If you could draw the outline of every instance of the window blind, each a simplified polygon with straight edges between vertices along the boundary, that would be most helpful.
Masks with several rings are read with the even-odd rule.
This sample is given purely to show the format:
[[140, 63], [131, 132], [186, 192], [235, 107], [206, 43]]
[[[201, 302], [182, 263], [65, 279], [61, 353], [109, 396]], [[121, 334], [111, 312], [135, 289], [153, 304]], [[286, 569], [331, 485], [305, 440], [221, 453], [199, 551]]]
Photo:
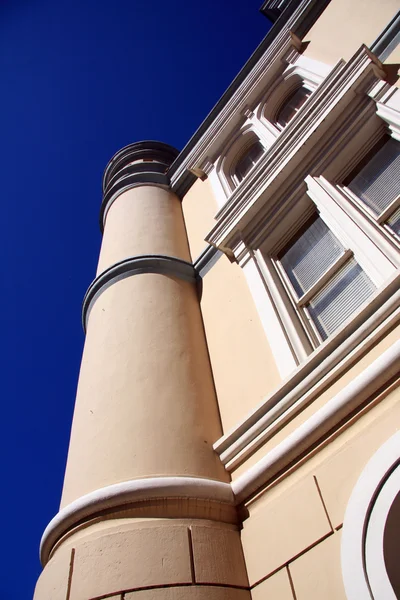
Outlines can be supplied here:
[[264, 149], [260, 142], [256, 141], [247, 151], [242, 158], [240, 158], [235, 168], [235, 174], [238, 180], [238, 181], [242, 181], [256, 163], [257, 163], [264, 151]]
[[304, 87], [300, 87], [285, 101], [283, 105], [280, 109], [278, 113], [276, 118], [276, 122], [282, 127], [286, 126], [289, 122], [295, 115], [308, 98], [311, 92]]
[[350, 259], [314, 297], [310, 302], [308, 309], [310, 315], [323, 339], [336, 330], [375, 290], [375, 286], [359, 265], [354, 259]]
[[353, 179], [348, 186], [362, 201], [378, 215], [394, 200], [400, 195], [400, 142], [394, 139], [390, 138], [375, 155], [360, 171]]
[[299, 297], [303, 295], [327, 270], [344, 252], [344, 248], [329, 229], [321, 218], [317, 217], [311, 224], [283, 254], [280, 258], [281, 263]]

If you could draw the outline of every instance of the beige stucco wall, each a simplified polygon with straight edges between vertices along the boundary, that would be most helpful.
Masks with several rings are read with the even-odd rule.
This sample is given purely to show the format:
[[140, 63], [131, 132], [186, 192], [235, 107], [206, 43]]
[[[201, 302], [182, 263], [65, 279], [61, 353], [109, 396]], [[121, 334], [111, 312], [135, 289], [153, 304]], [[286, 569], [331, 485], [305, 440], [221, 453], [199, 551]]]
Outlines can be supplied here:
[[250, 584], [253, 588], [253, 599], [263, 598], [262, 591], [282, 590], [282, 599], [291, 598], [287, 580], [290, 574], [296, 600], [319, 600], [325, 598], [332, 600], [345, 600], [340, 564], [340, 532], [347, 504], [353, 489], [364, 467], [381, 445], [397, 431], [400, 420], [400, 388], [396, 382], [380, 395], [372, 406], [363, 410], [360, 416], [320, 448], [296, 469], [257, 497], [248, 507], [250, 517], [244, 521], [242, 540]]
[[218, 210], [217, 204], [209, 180], [202, 181], [198, 179], [186, 194], [182, 201], [182, 206], [192, 259], [196, 260], [201, 253], [208, 245], [204, 240], [205, 237], [215, 224], [214, 217]]
[[223, 428], [225, 432], [236, 425], [250, 411], [280, 382], [280, 377], [259, 317], [242, 270], [236, 263], [232, 263], [223, 255], [203, 278], [203, 288], [201, 306]]
[[398, 0], [382, 0], [378, 2], [374, 0], [331, 0], [328, 6], [315, 24], [307, 34], [305, 41], [310, 42], [304, 53], [308, 57], [318, 60], [327, 64], [333, 65], [340, 59], [349, 60], [362, 44], [371, 45], [399, 9]]

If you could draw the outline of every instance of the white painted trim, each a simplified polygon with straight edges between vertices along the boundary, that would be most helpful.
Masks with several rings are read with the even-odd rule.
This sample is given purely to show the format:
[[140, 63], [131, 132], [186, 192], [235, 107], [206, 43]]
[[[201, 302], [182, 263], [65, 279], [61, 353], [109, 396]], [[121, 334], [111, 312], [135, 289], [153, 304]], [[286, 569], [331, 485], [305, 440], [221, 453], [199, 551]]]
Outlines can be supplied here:
[[[360, 98], [360, 105], [364, 105], [363, 91], [367, 92], [383, 73], [372, 56], [365, 47], [361, 47], [351, 60], [346, 65], [342, 62], [338, 63], [310, 97], [302, 108], [281, 133], [263, 158], [249, 175], [233, 193], [222, 210], [216, 215], [217, 223], [206, 237], [207, 241], [223, 250], [231, 249], [231, 244], [237, 234], [247, 228], [250, 214], [254, 215], [268, 204], [277, 203], [281, 200], [277, 182], [280, 176], [281, 180], [292, 177], [292, 159], [298, 164], [302, 156], [306, 155], [328, 130], [333, 127], [335, 118], [342, 117], [349, 109], [354, 110], [355, 92], [359, 92], [356, 98]], [[286, 186], [281, 185], [283, 194]]]
[[215, 197], [218, 209], [221, 209], [227, 201], [227, 193], [223, 186], [220, 178], [214, 165], [208, 174], [208, 179], [211, 185], [211, 187]]
[[400, 110], [396, 110], [395, 108], [382, 103], [377, 102], [377, 115], [388, 124], [392, 137], [399, 141], [400, 141]]
[[268, 342], [274, 357], [279, 372], [282, 378], [288, 376], [297, 366], [297, 362], [291, 350], [287, 340], [282, 326], [273, 304], [264, 285], [256, 264], [253, 257], [243, 267], [243, 271], [259, 315]]
[[[282, 72], [270, 86], [266, 94], [255, 111], [261, 122], [267, 122], [274, 124], [278, 112], [287, 98], [300, 86], [304, 87], [312, 93], [329, 73], [332, 67], [327, 66], [305, 57], [294, 51], [293, 58]], [[277, 127], [278, 134], [282, 127]], [[317, 65], [325, 66], [327, 68], [322, 68]]]
[[[226, 143], [224, 151], [215, 163], [215, 169], [227, 198], [228, 198], [234, 190], [242, 184], [237, 181], [234, 173], [237, 163], [251, 146], [256, 142], [260, 142], [263, 147], [265, 153], [266, 143], [257, 133], [257, 129], [251, 121], [247, 121]], [[256, 166], [254, 165], [251, 170]]]
[[397, 600], [389, 579], [387, 573], [384, 554], [384, 539], [386, 522], [392, 505], [397, 496], [400, 492], [400, 466], [397, 466], [385, 482], [375, 501], [369, 518], [365, 540], [365, 562], [366, 570], [370, 587], [373, 597], [377, 599], [382, 598], [386, 600]]
[[343, 244], [346, 248], [350, 248], [353, 252], [356, 260], [378, 288], [395, 272], [396, 268], [393, 264], [377, 245], [373, 243], [354, 219], [354, 215], [350, 216], [343, 208], [344, 201], [338, 201], [339, 192], [334, 195], [323, 180], [309, 176], [305, 179], [308, 189], [308, 193], [316, 205], [322, 217], [329, 228]]
[[237, 505], [246, 501], [263, 486], [301, 454], [308, 450], [325, 435], [366, 400], [398, 373], [400, 362], [400, 340], [395, 343], [353, 380], [293, 432], [255, 464], [235, 480], [231, 485]]
[[218, 154], [218, 150], [239, 126], [243, 112], [248, 107], [255, 104], [274, 76], [275, 72], [280, 68], [282, 59], [291, 47], [301, 48], [301, 43], [299, 39], [290, 33], [290, 27], [309, 3], [311, 0], [302, 0], [301, 5], [291, 20], [287, 23], [287, 27], [280, 31], [271, 44], [236, 91], [223, 108], [174, 174], [171, 183], [174, 189], [179, 183], [179, 179], [187, 169], [200, 168], [207, 156], [214, 156]]
[[[387, 441], [372, 457], [362, 472], [354, 488], [346, 509], [343, 527], [341, 551], [342, 574], [346, 593], [348, 600], [366, 600], [374, 598], [371, 594], [364, 562], [364, 546], [367, 523], [378, 491], [382, 488], [388, 476], [400, 461], [400, 431]], [[375, 600], [390, 600], [391, 596], [375, 596]]]
[[144, 479], [137, 479], [111, 485], [94, 491], [79, 498], [59, 511], [57, 515], [50, 521], [43, 534], [40, 546], [40, 559], [44, 566], [48, 560], [51, 549], [56, 541], [69, 529], [81, 520], [106, 509], [116, 508], [139, 501], [158, 498], [191, 498], [207, 500], [228, 504], [233, 504], [233, 496], [230, 484], [203, 478], [170, 476], [172, 477], [152, 477]]
[[294, 64], [298, 69], [302, 69], [302, 72], [307, 73], [309, 77], [310, 82], [314, 83], [315, 85], [319, 85], [329, 74], [332, 68], [332, 66], [317, 60], [313, 59], [302, 54], [298, 54]]
[[[298, 406], [304, 401], [308, 402], [320, 392], [330, 378], [336, 378], [358, 359], [359, 354], [375, 343], [386, 329], [393, 327], [399, 320], [400, 293], [399, 288], [400, 277], [396, 276], [372, 302], [376, 305], [376, 309], [368, 319], [359, 316], [360, 324], [351, 335], [344, 335], [348, 328], [343, 328], [323, 344], [303, 363], [273, 392], [240, 423], [232, 430], [224, 435], [213, 445], [227, 469], [233, 468], [242, 462], [267, 440], [275, 430], [279, 419], [293, 406]], [[387, 300], [382, 303], [382, 294]], [[342, 341], [338, 345], [338, 335]]]
[[396, 247], [394, 247], [392, 240], [385, 236], [375, 217], [371, 219], [366, 216], [365, 208], [360, 202], [358, 198], [353, 196], [350, 190], [332, 184], [322, 176], [315, 178], [307, 177], [306, 182], [310, 190], [314, 189], [315, 193], [318, 194], [316, 189], [318, 185], [327, 192], [330, 198], [339, 205], [346, 214], [363, 230], [370, 240], [372, 244], [382, 252], [393, 265], [400, 268], [400, 255]]
[[313, 347], [306, 336], [305, 329], [292, 305], [279, 277], [273, 265], [270, 257], [263, 255], [260, 251], [256, 251], [256, 256], [259, 267], [280, 318], [284, 334], [287, 339], [287, 343], [292, 350], [294, 358], [297, 364], [307, 359], [308, 355], [313, 351]]

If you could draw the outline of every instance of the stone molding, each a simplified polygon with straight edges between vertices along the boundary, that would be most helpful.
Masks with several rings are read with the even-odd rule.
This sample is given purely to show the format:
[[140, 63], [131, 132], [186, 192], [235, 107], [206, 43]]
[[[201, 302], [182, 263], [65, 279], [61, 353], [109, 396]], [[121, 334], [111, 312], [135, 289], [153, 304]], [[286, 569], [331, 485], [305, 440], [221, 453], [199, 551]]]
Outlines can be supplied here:
[[79, 498], [62, 509], [58, 513], [49, 523], [43, 534], [40, 546], [40, 559], [43, 566], [48, 562], [51, 551], [56, 542], [68, 531], [83, 520], [102, 511], [152, 499], [166, 499], [179, 498], [207, 500], [233, 506], [234, 498], [230, 484], [210, 479], [190, 477], [169, 476], [171, 477], [152, 477], [144, 479], [138, 479], [115, 484], [99, 489]]
[[214, 443], [214, 447], [226, 469], [231, 471], [243, 462], [265, 443], [298, 411], [323, 390], [329, 380], [333, 380], [357, 361], [359, 356], [378, 341], [385, 331], [395, 326], [399, 321], [400, 292], [398, 290], [400, 276], [396, 275], [376, 300], [378, 307], [368, 319], [363, 312], [361, 325], [356, 327], [351, 334], [348, 328], [343, 332], [340, 344], [333, 338], [319, 348], [302, 364], [244, 420]]
[[[303, 109], [284, 129], [275, 142], [241, 184], [234, 191], [224, 206], [216, 215], [216, 223], [206, 237], [206, 241], [228, 253], [232, 252], [238, 235], [245, 232], [250, 243], [256, 232], [246, 231], [253, 222], [251, 215], [261, 210], [271, 201], [270, 197], [278, 177], [287, 177], [288, 169], [293, 170], [292, 159], [307, 161], [307, 157], [314, 145], [333, 124], [337, 113], [344, 114], [350, 111], [356, 92], [362, 102], [374, 85], [384, 79], [385, 75], [381, 63], [362, 45], [349, 62], [339, 61], [315, 92], [311, 95]], [[274, 205], [279, 199], [279, 194], [274, 193]]]
[[196, 283], [198, 278], [197, 273], [193, 265], [185, 260], [174, 257], [159, 255], [141, 255], [125, 259], [113, 265], [100, 274], [92, 283], [89, 287], [84, 297], [82, 311], [82, 322], [84, 331], [86, 332], [87, 321], [92, 305], [102, 292], [113, 284], [121, 280], [134, 275], [146, 273], [155, 273], [175, 277], [191, 283]]
[[241, 504], [252, 498], [256, 493], [281, 472], [311, 449], [362, 404], [399, 373], [400, 357], [400, 340], [398, 340], [360, 374], [356, 377], [306, 421], [290, 434], [280, 443], [270, 451], [254, 465], [236, 479], [231, 485], [236, 504]]

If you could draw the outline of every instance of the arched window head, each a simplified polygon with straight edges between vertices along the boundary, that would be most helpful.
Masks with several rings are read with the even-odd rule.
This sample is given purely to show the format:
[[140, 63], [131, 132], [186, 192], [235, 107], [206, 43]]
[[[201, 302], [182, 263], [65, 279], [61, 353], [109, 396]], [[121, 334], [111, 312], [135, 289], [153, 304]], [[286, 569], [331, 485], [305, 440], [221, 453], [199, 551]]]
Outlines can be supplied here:
[[298, 88], [285, 100], [283, 104], [278, 111], [276, 118], [276, 124], [278, 128], [282, 130], [292, 119], [305, 102], [310, 95], [311, 91], [303, 86]]
[[262, 144], [257, 140], [248, 147], [245, 152], [241, 156], [236, 164], [234, 168], [234, 177], [237, 183], [241, 182], [247, 175], [253, 167], [260, 159], [264, 151]]

